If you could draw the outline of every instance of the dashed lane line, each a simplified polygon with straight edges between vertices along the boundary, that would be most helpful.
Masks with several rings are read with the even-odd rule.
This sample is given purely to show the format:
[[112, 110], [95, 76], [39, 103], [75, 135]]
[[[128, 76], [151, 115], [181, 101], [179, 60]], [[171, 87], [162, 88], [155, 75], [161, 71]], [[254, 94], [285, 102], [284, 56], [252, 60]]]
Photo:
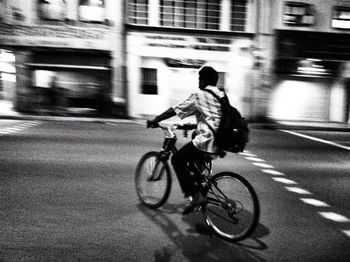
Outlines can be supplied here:
[[244, 157], [248, 160], [258, 162], [267, 162], [265, 160], [255, 157]]
[[293, 192], [298, 194], [307, 195], [311, 195], [313, 194], [309, 191], [298, 187], [285, 187], [288, 191]]
[[350, 236], [350, 230], [342, 230], [342, 232], [348, 236], [349, 238]]
[[250, 153], [248, 152], [250, 151], [245, 151], [238, 154], [249, 157], [257, 157], [257, 155]]
[[[268, 174], [275, 175], [272, 178], [274, 181], [289, 185], [299, 184], [296, 181], [279, 176], [285, 176], [285, 174], [274, 169], [272, 165], [267, 164], [265, 160], [258, 158], [257, 155], [253, 154], [248, 151], [246, 151], [240, 154], [244, 156], [248, 160], [252, 161], [252, 164], [258, 167], [261, 167], [261, 171]], [[318, 212], [318, 214], [327, 219], [340, 223], [346, 223], [350, 222], [350, 219], [342, 215], [332, 212]], [[301, 201], [307, 204], [320, 208], [331, 208], [330, 205], [322, 201], [312, 198], [300, 198]], [[285, 189], [292, 192], [302, 195], [313, 195], [310, 191], [294, 186], [286, 186]], [[341, 230], [346, 236], [350, 237], [350, 230]], [[335, 145], [335, 143], [326, 141], [328, 145], [329, 144]], [[294, 132], [287, 131], [283, 130], [285, 132], [294, 134]], [[342, 148], [345, 146], [340, 145], [336, 145]], [[318, 141], [322, 139], [314, 139]], [[308, 135], [306, 137], [310, 139]], [[297, 135], [301, 134], [295, 133]], [[303, 137], [305, 135], [300, 135]]]
[[257, 163], [253, 162], [253, 165], [263, 168], [275, 168], [273, 166], [265, 163]]
[[308, 198], [301, 198], [300, 200], [305, 203], [311, 205], [318, 207], [331, 207], [328, 204], [322, 201], [316, 199]]
[[272, 179], [276, 181], [277, 182], [279, 182], [285, 184], [291, 184], [289, 185], [293, 184], [297, 184], [298, 183], [293, 180], [287, 179], [288, 178], [273, 177]]
[[273, 175], [281, 176], [285, 176], [285, 174], [276, 170], [272, 169], [261, 169], [262, 172]]
[[346, 223], [350, 222], [350, 219], [349, 219], [346, 217], [342, 215], [332, 212], [319, 212], [320, 215], [325, 218], [329, 220], [330, 220], [341, 223]]
[[291, 131], [287, 130], [280, 130], [280, 131], [291, 134], [297, 136], [305, 138], [311, 140], [327, 144], [350, 151], [350, 147], [339, 144], [340, 143], [333, 142], [326, 140], [310, 136], [306, 135]]

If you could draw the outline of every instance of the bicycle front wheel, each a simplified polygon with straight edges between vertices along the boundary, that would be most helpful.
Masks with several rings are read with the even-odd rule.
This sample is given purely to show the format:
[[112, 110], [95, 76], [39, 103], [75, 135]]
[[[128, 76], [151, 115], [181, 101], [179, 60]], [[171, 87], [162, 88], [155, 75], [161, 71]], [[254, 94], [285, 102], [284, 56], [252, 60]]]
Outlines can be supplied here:
[[145, 154], [140, 160], [137, 166], [135, 174], [135, 181], [136, 193], [140, 201], [147, 206], [151, 208], [157, 208], [163, 205], [167, 200], [169, 196], [171, 188], [171, 175], [170, 171], [169, 166], [165, 161], [160, 160], [160, 153], [151, 151]]
[[229, 241], [238, 241], [247, 238], [254, 230], [257, 226], [260, 212], [259, 204], [257, 196], [253, 188], [246, 179], [237, 174], [230, 172], [225, 172], [214, 175], [210, 180], [211, 185], [207, 195], [207, 203], [203, 206], [203, 211], [207, 225], [220, 237]]

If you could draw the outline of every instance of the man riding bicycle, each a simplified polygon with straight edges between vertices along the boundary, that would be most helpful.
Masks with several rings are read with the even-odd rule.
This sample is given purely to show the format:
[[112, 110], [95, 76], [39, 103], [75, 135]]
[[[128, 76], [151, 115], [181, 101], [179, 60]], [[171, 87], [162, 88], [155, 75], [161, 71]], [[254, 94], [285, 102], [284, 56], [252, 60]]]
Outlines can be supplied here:
[[216, 86], [218, 81], [218, 72], [211, 67], [205, 66], [199, 70], [199, 91], [190, 95], [187, 99], [172, 107], [151, 120], [147, 121], [147, 127], [157, 127], [159, 122], [176, 115], [183, 119], [189, 116], [195, 115], [197, 123], [196, 134], [192, 141], [186, 144], [173, 155], [171, 162], [177, 175], [180, 186], [184, 194], [185, 198], [190, 197], [190, 202], [184, 209], [183, 214], [188, 214], [198, 206], [205, 202], [205, 198], [201, 193], [199, 187], [196, 185], [195, 180], [191, 175], [188, 167], [188, 163], [201, 160], [206, 153], [218, 154], [220, 151], [214, 140], [214, 134], [212, 130], [216, 131], [219, 125], [221, 116], [221, 106], [218, 100], [208, 92], [204, 91], [206, 88], [210, 90], [220, 97], [222, 97], [226, 94]]

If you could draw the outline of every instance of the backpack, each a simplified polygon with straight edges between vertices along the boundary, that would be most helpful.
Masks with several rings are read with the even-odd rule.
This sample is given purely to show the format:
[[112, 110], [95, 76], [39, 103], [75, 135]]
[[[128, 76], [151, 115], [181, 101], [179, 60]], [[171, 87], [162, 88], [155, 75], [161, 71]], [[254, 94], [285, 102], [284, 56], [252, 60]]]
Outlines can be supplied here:
[[209, 128], [213, 131], [214, 135], [215, 142], [221, 150], [227, 151], [235, 153], [242, 152], [249, 141], [249, 131], [248, 124], [245, 118], [243, 118], [237, 109], [230, 105], [230, 103], [226, 94], [222, 99], [214, 93], [214, 92], [210, 90], [204, 89], [204, 91], [210, 93], [220, 102], [222, 114], [219, 125], [218, 130], [215, 132], [213, 128], [208, 124]]

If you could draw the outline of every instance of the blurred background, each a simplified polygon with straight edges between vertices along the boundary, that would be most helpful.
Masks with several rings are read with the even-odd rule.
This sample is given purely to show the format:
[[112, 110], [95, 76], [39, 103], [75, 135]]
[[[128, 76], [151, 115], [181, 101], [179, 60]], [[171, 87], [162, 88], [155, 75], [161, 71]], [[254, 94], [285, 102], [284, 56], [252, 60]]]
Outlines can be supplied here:
[[244, 116], [252, 121], [281, 120], [349, 123], [350, 97], [350, 1], [334, 0], [180, 0], [0, 0], [0, 104], [18, 112], [36, 114], [50, 114], [67, 115], [71, 114], [98, 115], [129, 118], [147, 118], [157, 114], [185, 98], [192, 92], [197, 90], [198, 69], [205, 65], [213, 66], [220, 74], [219, 86], [225, 89], [232, 104], [240, 110]]

